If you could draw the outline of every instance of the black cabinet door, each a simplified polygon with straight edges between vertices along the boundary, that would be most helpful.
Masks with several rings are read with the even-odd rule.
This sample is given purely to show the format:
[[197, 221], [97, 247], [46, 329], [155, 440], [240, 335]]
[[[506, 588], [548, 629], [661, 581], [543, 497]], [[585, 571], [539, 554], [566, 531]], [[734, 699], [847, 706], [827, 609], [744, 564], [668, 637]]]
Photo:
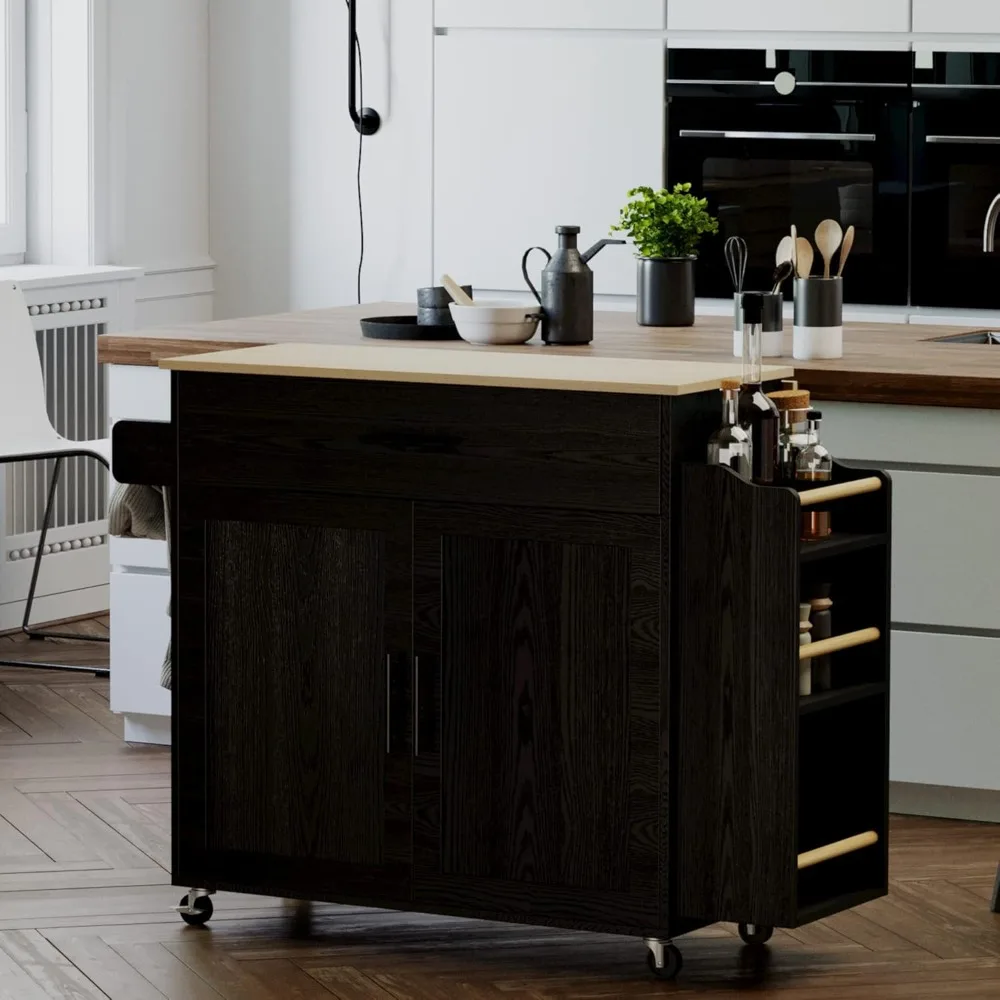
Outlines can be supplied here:
[[661, 611], [659, 519], [648, 516], [470, 506], [416, 506], [414, 525], [414, 631], [418, 716], [414, 763], [414, 899], [423, 905], [567, 924], [633, 930], [658, 926], [659, 866], [668, 831], [660, 805], [661, 725], [660, 653]]
[[175, 693], [175, 881], [303, 894], [312, 897], [408, 899], [411, 855], [411, 703], [410, 698], [411, 504], [298, 495], [284, 491], [184, 488], [179, 529]]

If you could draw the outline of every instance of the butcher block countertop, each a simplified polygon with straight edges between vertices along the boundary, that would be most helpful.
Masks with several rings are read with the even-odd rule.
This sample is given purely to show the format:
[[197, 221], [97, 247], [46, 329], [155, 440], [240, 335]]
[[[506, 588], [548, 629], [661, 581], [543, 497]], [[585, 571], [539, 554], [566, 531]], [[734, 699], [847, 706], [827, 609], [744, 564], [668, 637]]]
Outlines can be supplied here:
[[[269, 345], [186, 356], [160, 361], [160, 367], [183, 371], [270, 375], [376, 381], [511, 387], [675, 396], [717, 389], [721, 379], [740, 375], [741, 364], [732, 358], [727, 362], [581, 356], [546, 350], [465, 350], [463, 344], [452, 342], [451, 348], [429, 351], [412, 346], [399, 346], [393, 351], [376, 346], [305, 343]], [[762, 366], [764, 381], [791, 377], [790, 366]]]
[[[461, 351], [471, 355], [504, 354], [660, 361], [724, 362], [733, 371], [731, 319], [727, 316], [700, 317], [690, 328], [646, 328], [637, 326], [631, 313], [605, 312], [596, 314], [594, 343], [578, 347], [543, 346], [537, 337], [527, 345], [514, 347], [474, 347], [459, 341], [433, 342], [374, 341], [362, 339], [358, 320], [364, 316], [414, 314], [414, 306], [396, 303], [372, 304], [154, 329], [130, 334], [108, 334], [99, 338], [99, 360], [104, 363], [152, 366], [167, 358], [263, 345], [292, 344], [363, 345], [377, 351]], [[791, 323], [786, 321], [786, 359], [765, 359], [766, 364], [791, 365], [802, 385], [824, 400], [1000, 409], [1000, 346], [933, 343], [932, 338], [962, 333], [964, 328], [902, 324], [847, 323], [844, 332], [844, 357], [838, 360], [804, 362], [791, 359]]]

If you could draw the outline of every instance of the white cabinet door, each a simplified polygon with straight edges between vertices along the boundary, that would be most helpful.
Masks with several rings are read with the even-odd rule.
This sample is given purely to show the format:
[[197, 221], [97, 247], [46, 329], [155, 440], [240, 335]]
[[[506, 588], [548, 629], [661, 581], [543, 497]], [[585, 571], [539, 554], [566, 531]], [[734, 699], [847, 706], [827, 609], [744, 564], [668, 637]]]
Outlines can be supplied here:
[[663, 29], [665, 0], [627, 0], [617, 3], [612, 0], [435, 0], [435, 25], [439, 27], [636, 29]]
[[894, 631], [892, 635], [892, 662], [890, 744], [890, 778], [895, 781], [995, 790], [1000, 789], [1000, 757], [997, 734], [997, 716], [1000, 703], [1000, 639]]
[[160, 686], [160, 674], [170, 635], [168, 604], [170, 597], [170, 577], [165, 574], [111, 572], [111, 589], [112, 626], [111, 634], [111, 707], [113, 711], [168, 717], [171, 713], [171, 693]]
[[[525, 290], [520, 271], [521, 254], [533, 244], [553, 248], [555, 225], [582, 225], [581, 248], [608, 235], [631, 186], [661, 186], [663, 181], [664, 51], [661, 40], [569, 34], [555, 42], [550, 36], [512, 33], [440, 35], [436, 40], [435, 96], [435, 274], [446, 271], [481, 289]], [[630, 247], [612, 246], [593, 260], [596, 292], [635, 294], [635, 264]], [[534, 274], [545, 259], [536, 254]]]
[[[906, 32], [910, 30], [910, 0], [839, 0], [835, 2], [803, 2], [797, 0], [679, 0], [668, 0], [667, 25], [671, 30], [690, 30], [767, 31]], [[926, 0], [935, 3], [939, 0]]]
[[1000, 4], [992, 0], [913, 0], [913, 31], [933, 33], [968, 33], [973, 34], [1000, 33]]

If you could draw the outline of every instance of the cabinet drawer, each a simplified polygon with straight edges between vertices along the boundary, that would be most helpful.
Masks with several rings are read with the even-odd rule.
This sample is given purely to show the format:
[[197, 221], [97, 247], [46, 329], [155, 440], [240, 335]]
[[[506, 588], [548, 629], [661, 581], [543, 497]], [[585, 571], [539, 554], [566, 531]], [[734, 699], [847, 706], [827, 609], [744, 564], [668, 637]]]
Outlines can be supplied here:
[[439, 27], [521, 28], [662, 29], [664, 25], [664, 0], [628, 0], [623, 4], [610, 3], [606, 0], [505, 0], [501, 3], [496, 0], [435, 0], [435, 25]]
[[893, 680], [891, 693], [890, 778], [894, 781], [983, 789], [1000, 790], [1000, 755], [997, 748], [997, 708], [1000, 703], [1000, 639], [897, 631], [892, 632]]
[[139, 573], [111, 572], [110, 578], [111, 612], [113, 623], [111, 642], [111, 707], [112, 711], [164, 716], [171, 715], [171, 693], [160, 686], [161, 671], [170, 636], [171, 623], [167, 610], [170, 597], [170, 576]]
[[939, 0], [913, 0], [913, 31], [938, 34], [949, 33], [965, 33], [983, 35], [990, 33], [1000, 33], [1000, 5], [988, 0], [950, 0], [946, 5]]
[[1000, 477], [893, 471], [894, 492], [892, 621], [896, 622], [993, 629], [1000, 627], [1000, 537], [996, 529], [996, 518], [1000, 505]]
[[748, 3], [744, 0], [669, 0], [667, 24], [670, 30], [717, 30], [722, 26], [727, 31], [824, 31], [855, 32], [861, 24], [867, 32], [909, 31], [910, 25], [910, 0], [881, 0], [874, 4], [866, 0], [842, 0], [838, 3], [799, 3], [794, 0], [770, 0], [766, 3]]
[[155, 367], [122, 365], [109, 365], [108, 370], [108, 391], [111, 422], [122, 419], [170, 421], [170, 372]]
[[184, 373], [180, 375], [179, 471], [182, 481], [213, 487], [269, 487], [347, 494], [650, 513], [659, 513], [660, 401], [657, 397], [497, 388], [341, 381], [282, 377]]

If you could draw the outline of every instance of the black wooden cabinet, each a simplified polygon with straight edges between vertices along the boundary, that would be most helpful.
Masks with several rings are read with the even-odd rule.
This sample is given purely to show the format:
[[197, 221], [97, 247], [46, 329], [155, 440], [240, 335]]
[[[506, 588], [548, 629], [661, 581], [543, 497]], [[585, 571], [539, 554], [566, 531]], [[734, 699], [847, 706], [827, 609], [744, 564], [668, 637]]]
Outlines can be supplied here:
[[348, 895], [397, 899], [406, 894], [410, 868], [410, 674], [410, 504], [325, 498], [250, 489], [192, 490], [186, 492], [181, 539], [178, 676], [180, 778], [178, 868], [246, 882], [263, 871], [286, 891], [307, 893], [321, 881]]

